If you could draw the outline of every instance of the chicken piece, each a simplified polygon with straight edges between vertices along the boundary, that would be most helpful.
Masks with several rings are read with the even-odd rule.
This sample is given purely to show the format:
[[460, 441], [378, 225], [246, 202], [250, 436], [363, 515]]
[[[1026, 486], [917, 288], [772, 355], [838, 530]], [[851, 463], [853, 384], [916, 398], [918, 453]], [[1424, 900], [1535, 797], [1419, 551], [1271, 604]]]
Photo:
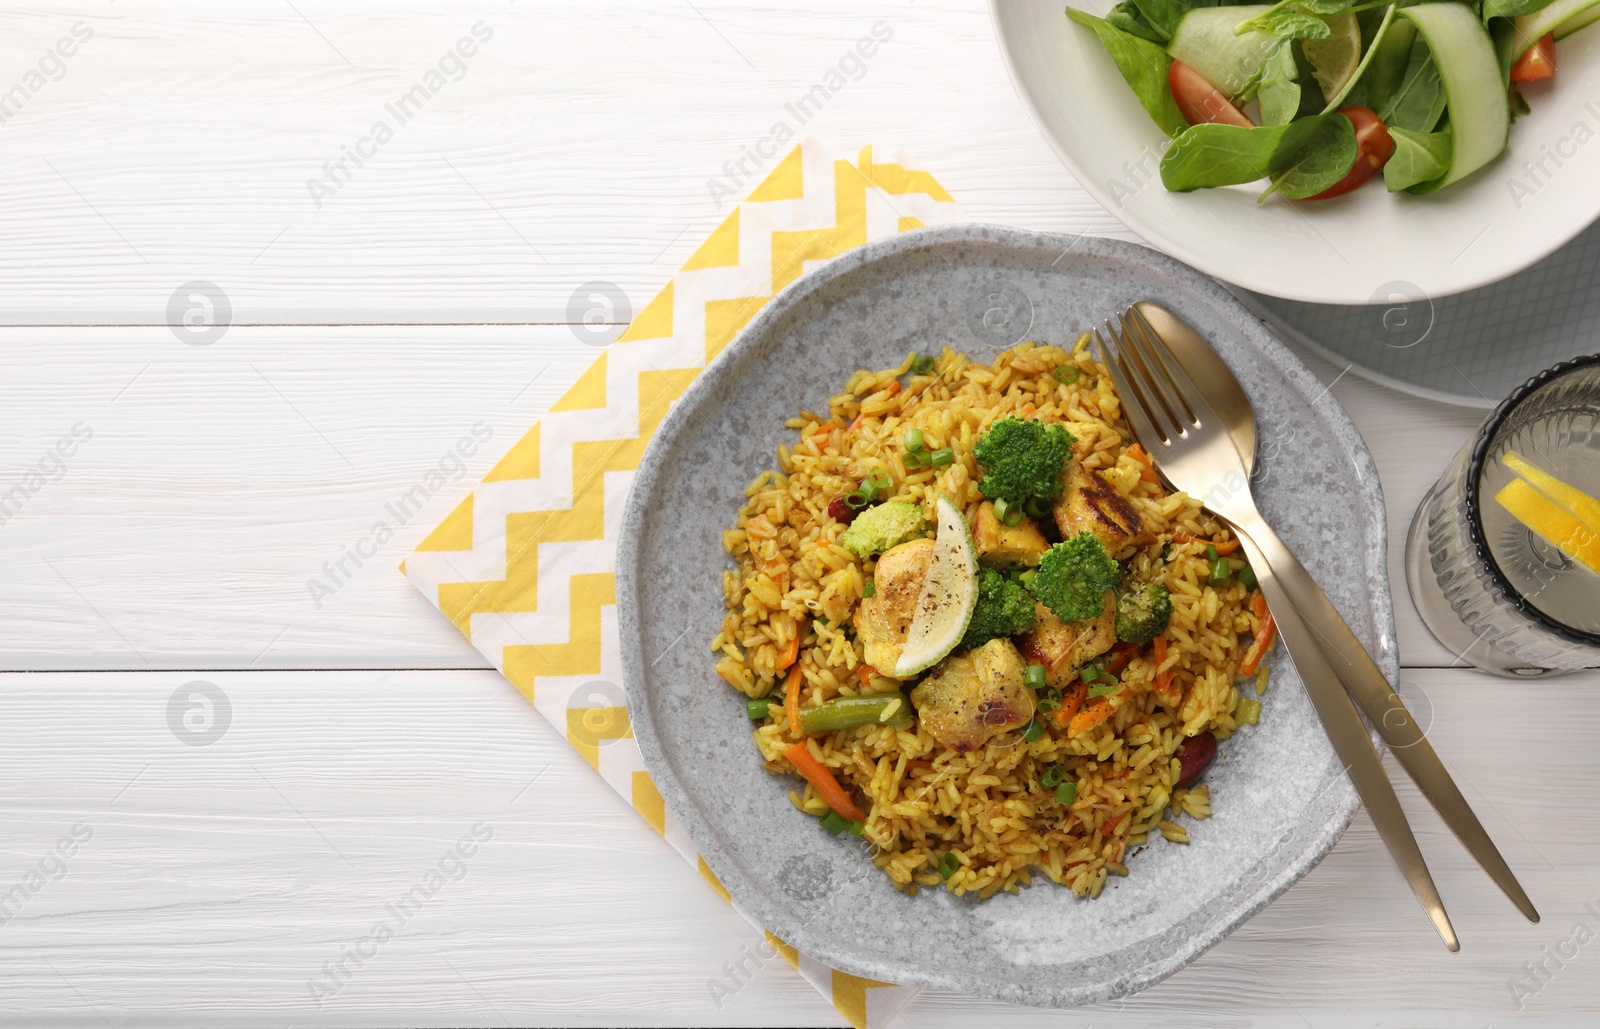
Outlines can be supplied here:
[[1036, 701], [1024, 683], [1025, 668], [1021, 656], [1010, 639], [998, 638], [962, 655], [948, 657], [912, 691], [911, 698], [923, 726], [941, 744], [962, 754], [985, 745], [992, 737], [1028, 724], [1034, 715]]
[[1034, 627], [1021, 638], [1021, 652], [1028, 662], [1044, 665], [1048, 686], [1064, 687], [1072, 682], [1085, 664], [1111, 649], [1115, 644], [1116, 595], [1114, 591], [1107, 591], [1101, 613], [1094, 618], [1065, 623], [1043, 604], [1035, 604], [1037, 619]]
[[973, 536], [980, 561], [987, 565], [1005, 567], [1022, 565], [1035, 566], [1050, 545], [1034, 523], [1025, 517], [1015, 526], [1006, 526], [995, 516], [992, 503], [984, 502], [979, 509], [973, 525]]
[[1063, 538], [1071, 538], [1086, 530], [1094, 535], [1113, 557], [1118, 557], [1143, 538], [1145, 534], [1141, 519], [1128, 501], [1097, 472], [1086, 469], [1080, 463], [1074, 462], [1063, 473], [1065, 478], [1063, 495], [1057, 500], [1052, 510], [1055, 522]]
[[863, 660], [884, 676], [891, 677], [904, 647], [935, 547], [935, 539], [924, 538], [899, 545], [883, 553], [875, 565], [873, 596], [862, 599], [853, 617], [857, 638], [863, 645]]

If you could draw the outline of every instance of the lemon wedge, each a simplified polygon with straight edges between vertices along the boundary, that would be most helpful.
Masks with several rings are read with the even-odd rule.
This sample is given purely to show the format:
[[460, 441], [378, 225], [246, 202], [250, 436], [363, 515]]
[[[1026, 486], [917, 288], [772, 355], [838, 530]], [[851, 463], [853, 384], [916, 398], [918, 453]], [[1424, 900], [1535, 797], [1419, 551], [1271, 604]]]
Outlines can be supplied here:
[[1513, 451], [1506, 454], [1502, 462], [1519, 475], [1495, 494], [1496, 501], [1524, 525], [1552, 545], [1593, 572], [1600, 574], [1600, 501], [1528, 462]]
[[978, 555], [970, 529], [960, 509], [942, 495], [936, 502], [936, 532], [934, 552], [922, 586], [906, 641], [893, 673], [896, 678], [904, 679], [930, 668], [953, 650], [968, 629], [978, 600]]
[[1348, 10], [1336, 15], [1323, 18], [1331, 30], [1329, 37], [1318, 39], [1306, 39], [1302, 41], [1303, 53], [1326, 100], [1330, 102], [1340, 94], [1359, 66], [1362, 54], [1362, 44], [1359, 24], [1354, 13]]

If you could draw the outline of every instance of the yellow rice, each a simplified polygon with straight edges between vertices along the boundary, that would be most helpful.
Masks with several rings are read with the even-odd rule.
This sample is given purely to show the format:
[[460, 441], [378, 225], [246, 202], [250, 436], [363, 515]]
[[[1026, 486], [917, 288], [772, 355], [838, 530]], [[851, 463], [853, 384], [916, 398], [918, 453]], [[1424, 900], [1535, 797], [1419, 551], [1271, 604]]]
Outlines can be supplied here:
[[[1189, 841], [1182, 816], [1203, 819], [1211, 812], [1208, 786], [1178, 787], [1177, 748], [1184, 738], [1208, 730], [1221, 741], [1233, 733], [1240, 690], [1265, 689], [1265, 673], [1240, 679], [1238, 670], [1260, 627], [1237, 576], [1220, 587], [1209, 586], [1205, 544], [1229, 535], [1192, 497], [1170, 493], [1143, 478], [1111, 379], [1087, 349], [1086, 335], [1073, 348], [1021, 343], [985, 366], [945, 348], [931, 375], [910, 374], [913, 354], [895, 368], [857, 371], [823, 414], [804, 411], [785, 423], [798, 437], [777, 451], [777, 470], [758, 475], [723, 544], [738, 566], [722, 573], [728, 611], [712, 646], [719, 676], [748, 697], [775, 697], [753, 737], [771, 773], [796, 774], [783, 752], [798, 741], [787, 726], [781, 703], [787, 653], [800, 633], [801, 705], [900, 689], [900, 683], [880, 676], [857, 677], [862, 651], [847, 628], [873, 567], [836, 544], [837, 524], [826, 514], [829, 502], [852, 491], [873, 469], [888, 469], [894, 484], [879, 497], [919, 503], [929, 512], [938, 493], [963, 504], [970, 523], [982, 501], [972, 448], [993, 421], [1009, 415], [1075, 423], [1069, 430], [1092, 445], [1085, 462], [1128, 498], [1155, 540], [1131, 558], [1136, 577], [1164, 582], [1173, 602], [1166, 665], [1157, 669], [1147, 650], [1128, 662], [1110, 719], [1072, 739], [1046, 715], [1047, 735], [1029, 744], [1014, 730], [965, 755], [943, 747], [921, 728], [872, 725], [811, 736], [807, 747], [869, 811], [864, 831], [875, 864], [904, 889], [938, 885], [984, 897], [1030, 883], [1035, 870], [1082, 896], [1098, 896], [1109, 874], [1125, 875], [1128, 854], [1158, 833], [1175, 844]], [[922, 430], [928, 449], [954, 448], [955, 462], [942, 468], [905, 469], [901, 439], [912, 427]], [[1078, 790], [1069, 808], [1038, 783], [1040, 773], [1058, 762]], [[820, 817], [828, 807], [802, 779], [789, 798], [802, 812]], [[960, 864], [945, 881], [936, 868], [948, 851]], [[1064, 364], [1080, 370], [1075, 382], [1063, 385], [1053, 373]], [[1153, 688], [1157, 674], [1174, 671], [1167, 693]]]

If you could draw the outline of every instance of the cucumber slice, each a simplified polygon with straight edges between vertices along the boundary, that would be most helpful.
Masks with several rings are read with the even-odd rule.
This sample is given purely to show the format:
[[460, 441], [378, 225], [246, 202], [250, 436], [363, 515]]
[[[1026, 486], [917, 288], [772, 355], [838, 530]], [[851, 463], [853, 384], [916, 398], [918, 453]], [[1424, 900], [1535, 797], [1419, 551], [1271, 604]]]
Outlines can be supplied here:
[[1235, 35], [1235, 27], [1268, 10], [1266, 5], [1237, 6], [1196, 8], [1187, 12], [1178, 24], [1168, 48], [1168, 55], [1190, 67], [1233, 101], [1242, 102], [1253, 98], [1260, 87], [1262, 76], [1279, 49], [1287, 50], [1291, 42], [1255, 32]]
[[1483, 167], [1505, 150], [1510, 124], [1509, 105], [1496, 51], [1488, 32], [1471, 8], [1455, 2], [1427, 3], [1400, 9], [1399, 16], [1408, 19], [1426, 40], [1444, 86], [1451, 129], [1452, 145], [1448, 172], [1440, 178], [1411, 188], [1414, 193], [1428, 192], [1459, 180]]
[[1518, 17], [1513, 20], [1515, 31], [1513, 50], [1513, 59], [1517, 58], [1546, 33], [1555, 32], [1559, 39], [1600, 17], [1600, 0], [1555, 0], [1551, 4], [1529, 15]]

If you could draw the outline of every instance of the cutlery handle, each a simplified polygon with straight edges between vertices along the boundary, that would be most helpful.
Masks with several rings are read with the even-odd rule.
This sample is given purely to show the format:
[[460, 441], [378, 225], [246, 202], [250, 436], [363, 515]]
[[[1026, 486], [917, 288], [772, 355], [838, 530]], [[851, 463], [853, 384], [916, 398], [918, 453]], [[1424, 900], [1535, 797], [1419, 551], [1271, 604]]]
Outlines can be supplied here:
[[1241, 530], [1240, 538], [1283, 641], [1337, 755], [1397, 865], [1450, 952], [1459, 951], [1458, 940], [1422, 854], [1365, 725], [1314, 634], [1291, 601], [1276, 570], [1250, 535]]
[[[1340, 680], [1391, 748], [1396, 758], [1452, 831], [1494, 882], [1531, 922], [1539, 922], [1537, 911], [1416, 722], [1332, 602], [1283, 541], [1258, 515], [1237, 525], [1269, 567], [1287, 597], [1286, 603], [1296, 609]], [[1283, 633], [1285, 623], [1275, 605], [1271, 609]], [[1259, 567], [1252, 552], [1252, 568], [1263, 583]]]

